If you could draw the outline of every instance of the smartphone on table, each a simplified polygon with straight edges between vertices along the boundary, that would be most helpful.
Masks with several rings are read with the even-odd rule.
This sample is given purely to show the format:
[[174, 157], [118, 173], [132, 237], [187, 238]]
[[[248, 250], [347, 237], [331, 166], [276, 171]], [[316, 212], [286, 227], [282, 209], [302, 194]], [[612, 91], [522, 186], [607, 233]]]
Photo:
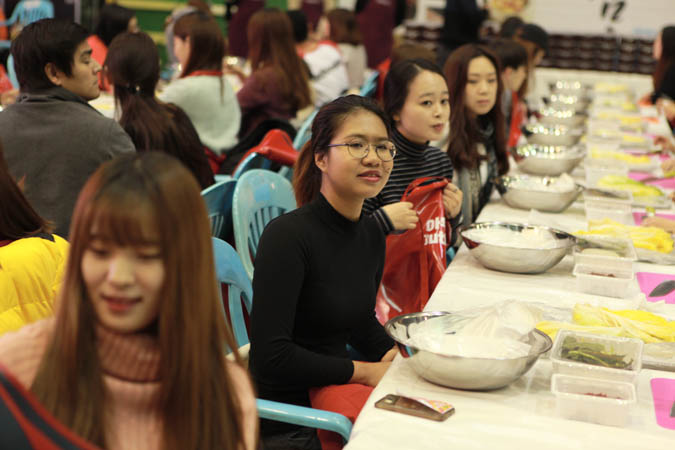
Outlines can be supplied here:
[[393, 394], [389, 394], [375, 403], [375, 407], [383, 409], [437, 421], [443, 421], [453, 414], [455, 409], [450, 403], [442, 401], [407, 397]]

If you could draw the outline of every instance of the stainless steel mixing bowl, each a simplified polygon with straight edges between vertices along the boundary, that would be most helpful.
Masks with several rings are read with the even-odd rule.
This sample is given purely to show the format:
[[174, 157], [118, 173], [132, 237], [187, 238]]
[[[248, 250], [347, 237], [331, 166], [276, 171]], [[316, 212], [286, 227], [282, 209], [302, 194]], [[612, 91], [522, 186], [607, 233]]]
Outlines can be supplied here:
[[453, 388], [471, 390], [489, 390], [501, 388], [517, 380], [531, 368], [540, 356], [552, 347], [552, 342], [549, 337], [536, 329], [530, 332], [522, 342], [532, 345], [528, 355], [516, 358], [482, 358], [445, 355], [417, 347], [409, 341], [422, 322], [427, 330], [431, 329], [438, 333], [439, 339], [452, 330], [452, 323], [455, 315], [445, 312], [420, 312], [396, 317], [385, 323], [385, 330], [396, 343], [401, 354], [419, 375], [430, 382]]
[[538, 123], [532, 123], [524, 126], [523, 131], [529, 143], [534, 144], [554, 146], [572, 146], [578, 143], [582, 135], [582, 130], [561, 125], [546, 125]]
[[538, 175], [558, 176], [563, 173], [571, 172], [586, 156], [587, 152], [585, 146], [575, 146], [571, 147], [559, 146], [551, 146], [531, 144], [525, 144], [516, 148], [513, 154], [519, 169], [527, 173]]
[[577, 112], [571, 108], [562, 108], [544, 107], [539, 110], [540, 119], [539, 120], [542, 124], [551, 125], [563, 125], [571, 127], [581, 127], [585, 122], [588, 116]]
[[557, 192], [550, 190], [546, 190], [546, 186], [554, 184], [558, 179], [558, 177], [547, 177], [520, 175], [502, 176], [497, 178], [496, 183], [497, 189], [504, 200], [509, 206], [520, 209], [535, 209], [540, 211], [557, 213], [565, 210], [572, 204], [583, 190], [581, 186], [574, 184], [573, 189], [566, 192]]
[[[482, 223], [475, 223], [461, 231], [462, 238], [473, 256], [486, 268], [505, 272], [531, 274], [541, 273], [546, 271], [562, 260], [568, 250], [576, 244], [576, 238], [570, 234], [553, 228], [525, 224], [494, 222], [486, 222]], [[490, 238], [490, 234], [496, 235], [502, 235], [506, 231], [516, 234], [533, 233], [550, 239], [550, 248], [539, 248], [540, 243], [533, 242], [532, 248], [523, 248], [497, 242]], [[481, 238], [477, 238], [473, 230], [481, 230]]]

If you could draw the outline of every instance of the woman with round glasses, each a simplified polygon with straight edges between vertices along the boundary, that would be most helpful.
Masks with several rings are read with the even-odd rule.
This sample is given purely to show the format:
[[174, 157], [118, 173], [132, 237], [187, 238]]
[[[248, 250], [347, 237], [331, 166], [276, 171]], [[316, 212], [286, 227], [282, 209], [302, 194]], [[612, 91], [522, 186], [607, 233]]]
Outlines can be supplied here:
[[[358, 404], [366, 400], [372, 389], [383, 376], [395, 354], [393, 343], [375, 317], [375, 300], [383, 269], [386, 238], [373, 218], [362, 214], [363, 200], [377, 195], [386, 182], [392, 169], [395, 147], [389, 140], [389, 131], [384, 113], [369, 99], [351, 95], [339, 98], [321, 108], [312, 125], [312, 138], [302, 149], [295, 167], [294, 189], [299, 208], [276, 219], [267, 226], [259, 242], [255, 263], [250, 336], [251, 340], [250, 369], [259, 391], [259, 397], [304, 406], [310, 406], [310, 389], [329, 386]], [[320, 448], [314, 430], [263, 420], [261, 424], [262, 441], [266, 449], [297, 447], [305, 449]], [[356, 361], [348, 353], [347, 344], [358, 351], [364, 359]], [[327, 391], [323, 389], [312, 394], [322, 396]]]
[[[393, 171], [387, 183], [378, 195], [365, 201], [364, 211], [373, 214], [386, 235], [395, 230], [405, 230], [415, 228], [418, 218], [410, 202], [401, 202], [402, 195], [411, 182], [421, 177], [444, 177], [452, 181], [453, 171], [452, 164], [446, 153], [428, 143], [441, 139], [450, 115], [449, 94], [447, 85], [441, 69], [434, 63], [424, 59], [413, 59], [402, 61], [392, 66], [386, 77], [384, 87], [384, 108], [391, 121], [393, 142], [398, 150]], [[453, 231], [460, 215], [462, 200], [462, 191], [452, 184], [448, 184], [442, 193], [446, 216], [450, 220]]]

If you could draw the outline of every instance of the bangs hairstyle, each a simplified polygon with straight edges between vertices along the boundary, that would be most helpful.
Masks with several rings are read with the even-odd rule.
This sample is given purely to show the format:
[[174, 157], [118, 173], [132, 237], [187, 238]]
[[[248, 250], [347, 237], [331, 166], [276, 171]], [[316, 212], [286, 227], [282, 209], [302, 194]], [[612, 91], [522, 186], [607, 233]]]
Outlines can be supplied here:
[[221, 30], [218, 24], [212, 16], [201, 11], [197, 11], [185, 15], [178, 19], [174, 26], [174, 35], [184, 41], [189, 37], [190, 54], [187, 62], [181, 73], [181, 77], [185, 77], [195, 71], [200, 70], [222, 70], [222, 61], [226, 53], [225, 41]]
[[6, 163], [2, 146], [0, 142], [0, 240], [8, 240], [12, 241], [32, 236], [41, 233], [47, 233], [51, 232], [51, 227], [32, 207], [17, 184], [12, 177]]
[[311, 139], [304, 145], [294, 166], [293, 186], [297, 204], [301, 206], [311, 202], [318, 196], [321, 187], [322, 173], [316, 165], [315, 154], [326, 154], [330, 148], [327, 147], [340, 127], [349, 115], [362, 111], [369, 112], [377, 116], [386, 127], [388, 138], [392, 135], [386, 116], [379, 106], [371, 99], [355, 95], [348, 95], [337, 99], [321, 107], [312, 124], [312, 132]]
[[311, 96], [309, 84], [309, 74], [305, 64], [297, 54], [290, 20], [286, 13], [274, 8], [265, 8], [254, 13], [250, 19], [247, 28], [247, 36], [249, 48], [249, 58], [253, 72], [265, 68], [272, 68], [276, 73], [280, 85], [269, 88], [279, 90], [286, 101], [294, 110], [301, 109], [311, 104]]
[[329, 39], [334, 42], [339, 43], [344, 43], [356, 46], [362, 44], [362, 36], [354, 12], [346, 9], [338, 8], [330, 11], [325, 15], [329, 23], [330, 33]]
[[121, 246], [152, 242], [159, 246], [166, 276], [160, 294], [161, 302], [156, 324], [156, 333], [161, 355], [159, 373], [161, 383], [158, 408], [162, 423], [162, 449], [240, 448], [243, 443], [240, 405], [224, 359], [224, 350], [236, 348], [232, 335], [224, 320], [215, 275], [208, 217], [195, 178], [174, 158], [156, 151], [119, 157], [101, 166], [86, 183], [77, 202], [70, 231], [71, 247], [61, 290], [58, 296], [55, 329], [31, 388], [41, 403], [60, 421], [82, 437], [104, 448], [108, 446], [105, 431], [110, 405], [96, 345], [95, 314], [86, 290], [81, 269], [82, 257], [95, 235]]
[[394, 123], [393, 116], [401, 111], [406, 101], [409, 91], [410, 86], [417, 76], [424, 71], [428, 71], [439, 75], [445, 80], [443, 72], [435, 63], [426, 59], [410, 59], [400, 61], [393, 65], [388, 72], [384, 82], [384, 111], [390, 119], [390, 123], [393, 127]]
[[667, 71], [675, 64], [675, 26], [666, 26], [661, 32], [662, 53], [660, 58], [657, 62], [653, 77], [654, 92], [659, 91], [662, 83]]
[[515, 70], [522, 66], [528, 67], [528, 56], [527, 51], [524, 46], [510, 39], [495, 39], [489, 43], [489, 48], [493, 50], [500, 62], [502, 71], [509, 67]]
[[45, 74], [45, 67], [49, 62], [70, 78], [72, 73], [75, 52], [80, 45], [84, 43], [89, 35], [88, 31], [80, 25], [67, 20], [55, 19], [43, 19], [26, 26], [12, 43], [11, 48], [11, 53], [14, 59], [16, 73], [21, 92], [32, 92], [51, 88], [55, 86]]
[[468, 79], [468, 71], [470, 63], [475, 58], [486, 57], [495, 68], [498, 84], [495, 104], [489, 112], [480, 118], [491, 122], [495, 129], [495, 149], [498, 166], [498, 173], [502, 175], [508, 172], [509, 165], [506, 150], [505, 121], [501, 103], [503, 86], [500, 74], [501, 70], [497, 57], [490, 49], [482, 45], [466, 44], [452, 52], [445, 63], [444, 71], [449, 90], [451, 111], [450, 120], [450, 132], [452, 137], [449, 142], [448, 153], [454, 167], [458, 170], [465, 168], [476, 169], [481, 161], [487, 158], [478, 154], [477, 145], [482, 139], [479, 129], [479, 117], [474, 117], [465, 104], [465, 92]]

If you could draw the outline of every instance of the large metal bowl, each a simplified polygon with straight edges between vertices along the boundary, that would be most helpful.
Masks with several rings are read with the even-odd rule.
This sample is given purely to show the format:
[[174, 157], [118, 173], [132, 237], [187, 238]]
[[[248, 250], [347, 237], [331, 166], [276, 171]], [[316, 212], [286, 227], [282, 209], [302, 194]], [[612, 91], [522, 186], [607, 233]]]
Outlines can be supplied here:
[[418, 374], [430, 382], [453, 388], [471, 390], [489, 390], [501, 388], [517, 380], [531, 368], [540, 356], [553, 346], [550, 338], [536, 329], [529, 333], [523, 342], [530, 344], [531, 348], [529, 355], [517, 358], [476, 358], [444, 355], [416, 347], [410, 343], [410, 338], [421, 323], [426, 321], [425, 326], [437, 329], [440, 337], [452, 329], [449, 325], [454, 315], [446, 312], [420, 312], [396, 317], [388, 321], [384, 327], [389, 336], [395, 341], [401, 354]]
[[591, 97], [592, 90], [592, 86], [577, 81], [557, 80], [557, 81], [550, 83], [549, 86], [551, 93], [556, 94], [570, 96], [574, 96], [585, 99]]
[[539, 119], [540, 123], [547, 125], [563, 125], [574, 128], [575, 127], [581, 127], [587, 118], [587, 116], [578, 112], [571, 108], [565, 108], [543, 107], [539, 109], [540, 118]]
[[501, 196], [508, 205], [514, 208], [530, 210], [535, 209], [540, 211], [557, 213], [565, 210], [572, 204], [584, 189], [576, 183], [571, 191], [563, 192], [557, 192], [550, 190], [546, 190], [546, 186], [554, 184], [558, 179], [558, 177], [547, 177], [520, 175], [513, 176], [502, 176], [497, 178], [496, 182], [496, 186]]
[[[542, 273], [555, 266], [576, 243], [576, 238], [570, 234], [563, 231], [547, 227], [524, 224], [493, 222], [475, 223], [461, 231], [462, 238], [473, 256], [486, 268], [504, 272], [530, 274]], [[515, 233], [539, 233], [551, 239], [550, 244], [552, 248], [539, 248], [534, 242], [532, 248], [523, 248], [497, 243], [483, 237], [479, 240], [471, 234], [471, 230], [485, 230], [488, 237], [491, 230], [501, 230], [496, 232], [502, 234], [505, 230]]]
[[590, 103], [590, 99], [582, 96], [562, 94], [553, 94], [548, 97], [544, 97], [543, 100], [545, 104], [558, 109], [564, 109], [569, 108], [573, 109], [577, 112], [584, 112], [588, 107]]
[[532, 144], [555, 146], [573, 146], [577, 144], [581, 137], [582, 133], [581, 129], [572, 128], [562, 125], [545, 125], [538, 123], [532, 123], [524, 126], [523, 130], [528, 142]]
[[538, 175], [557, 176], [563, 173], [571, 172], [586, 156], [587, 152], [585, 146], [564, 147], [566, 146], [548, 146], [532, 144], [525, 144], [516, 148], [514, 155], [519, 169], [527, 173]]

